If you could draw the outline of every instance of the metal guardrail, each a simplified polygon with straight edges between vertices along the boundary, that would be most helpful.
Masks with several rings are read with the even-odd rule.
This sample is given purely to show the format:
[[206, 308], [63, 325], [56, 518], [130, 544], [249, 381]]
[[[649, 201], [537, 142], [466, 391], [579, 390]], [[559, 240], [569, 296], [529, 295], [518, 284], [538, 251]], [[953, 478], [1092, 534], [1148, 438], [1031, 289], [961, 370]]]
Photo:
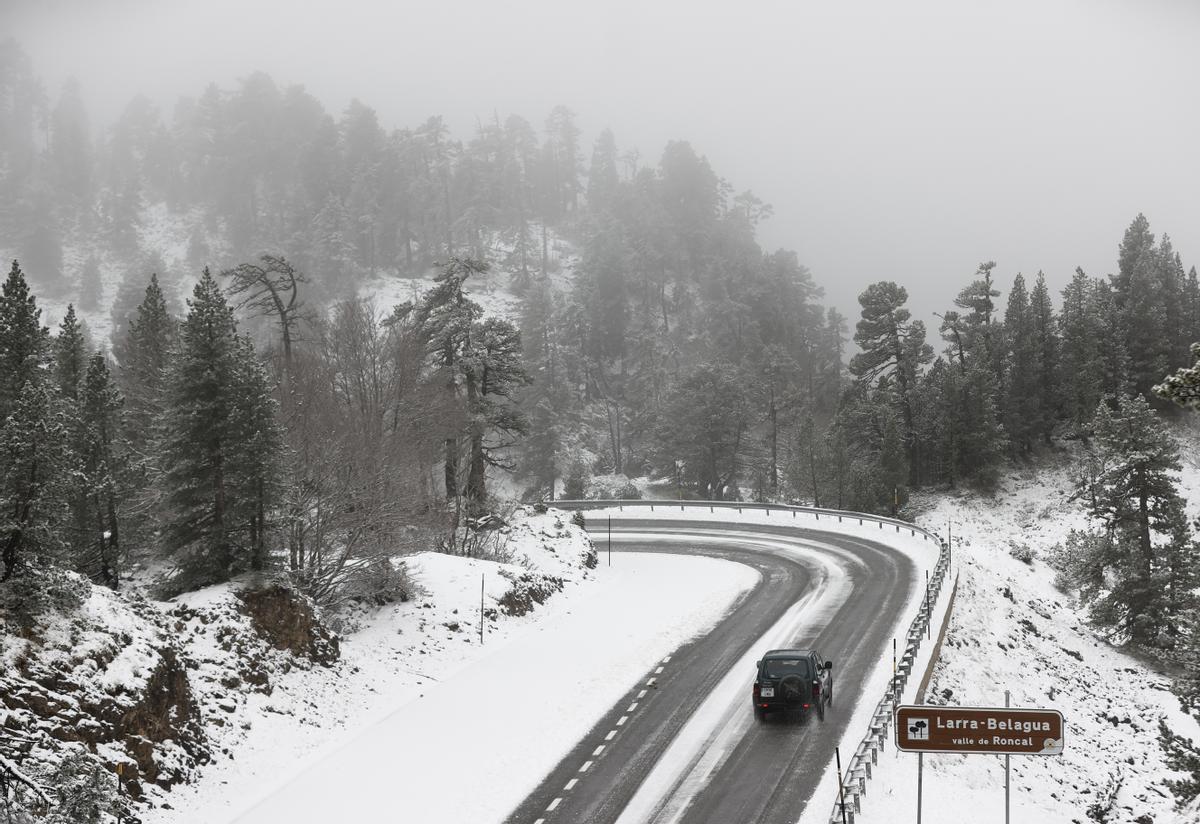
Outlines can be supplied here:
[[850, 521], [878, 523], [880, 529], [892, 525], [897, 533], [903, 529], [938, 544], [940, 548], [938, 560], [928, 580], [921, 606], [906, 632], [904, 653], [897, 659], [894, 673], [874, 712], [867, 732], [851, 757], [844, 774], [839, 776], [839, 794], [829, 818], [829, 824], [854, 824], [856, 814], [861, 814], [861, 802], [880, 753], [884, 748], [895, 712], [913, 669], [922, 641], [930, 631], [931, 613], [937, 602], [951, 563], [951, 550], [939, 536], [914, 524], [891, 518], [855, 512], [767, 503], [652, 500], [558, 500], [545, 503], [558, 508], [579, 510], [588, 509], [630, 508], [669, 509], [708, 509], [711, 514], [717, 509], [765, 510], [768, 517], [772, 512], [789, 513], [792, 520], [801, 514], [813, 516], [818, 522], [822, 516], [840, 523]]
[[877, 523], [882, 530], [885, 526], [893, 526], [895, 531], [908, 530], [911, 534], [940, 544], [941, 537], [912, 523], [893, 518], [849, 511], [771, 503], [714, 501], [687, 501], [632, 499], [598, 499], [576, 500], [567, 499], [542, 502], [556, 508], [575, 510], [616, 508], [622, 511], [627, 508], [647, 508], [651, 511], [668, 510], [706, 509], [712, 514], [717, 509], [736, 509], [740, 514], [746, 511], [765, 511], [768, 517], [774, 512], [789, 513], [793, 519], [799, 514], [812, 515], [818, 522], [823, 517], [839, 522], [856, 521], [861, 525], [867, 522]]

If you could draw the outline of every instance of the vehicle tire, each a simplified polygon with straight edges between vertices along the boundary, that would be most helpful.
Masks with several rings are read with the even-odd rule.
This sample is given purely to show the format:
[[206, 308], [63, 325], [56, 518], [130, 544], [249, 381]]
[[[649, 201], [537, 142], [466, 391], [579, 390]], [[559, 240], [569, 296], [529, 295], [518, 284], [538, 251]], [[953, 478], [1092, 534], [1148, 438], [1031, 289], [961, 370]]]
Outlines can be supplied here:
[[832, 707], [833, 705], [833, 689], [831, 684], [827, 691], [827, 698], [829, 706]]
[[817, 707], [817, 712], [819, 719], [823, 721], [825, 717], [825, 700], [819, 700], [816, 705]]

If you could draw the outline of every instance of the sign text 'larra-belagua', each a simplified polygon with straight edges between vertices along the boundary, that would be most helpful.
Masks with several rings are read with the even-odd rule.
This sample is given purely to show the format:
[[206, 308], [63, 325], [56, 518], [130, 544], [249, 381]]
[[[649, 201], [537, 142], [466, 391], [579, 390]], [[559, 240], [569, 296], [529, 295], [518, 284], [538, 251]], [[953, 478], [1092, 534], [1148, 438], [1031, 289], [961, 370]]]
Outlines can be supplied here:
[[1062, 755], [1064, 726], [1062, 714], [1056, 710], [1013, 708], [986, 708], [930, 705], [905, 705], [897, 708], [896, 741], [898, 750], [915, 752]]

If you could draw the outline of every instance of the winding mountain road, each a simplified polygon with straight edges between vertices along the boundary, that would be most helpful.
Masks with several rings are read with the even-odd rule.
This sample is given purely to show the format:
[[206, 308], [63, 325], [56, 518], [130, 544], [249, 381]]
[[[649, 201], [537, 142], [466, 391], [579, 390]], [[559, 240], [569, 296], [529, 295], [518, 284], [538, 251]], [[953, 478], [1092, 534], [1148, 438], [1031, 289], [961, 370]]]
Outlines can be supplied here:
[[[623, 552], [689, 553], [707, 555], [750, 565], [760, 572], [760, 580], [713, 630], [678, 649], [640, 679], [506, 820], [506, 824], [730, 824], [736, 822], [791, 824], [798, 819], [830, 764], [869, 674], [890, 648], [895, 626], [917, 582], [914, 564], [905, 554], [874, 540], [812, 528], [679, 519], [669, 521], [631, 516], [613, 521], [613, 540]], [[821, 719], [815, 715], [801, 722], [773, 716], [763, 723], [755, 722], [748, 702], [754, 663], [767, 648], [814, 647], [833, 662], [835, 706]]]

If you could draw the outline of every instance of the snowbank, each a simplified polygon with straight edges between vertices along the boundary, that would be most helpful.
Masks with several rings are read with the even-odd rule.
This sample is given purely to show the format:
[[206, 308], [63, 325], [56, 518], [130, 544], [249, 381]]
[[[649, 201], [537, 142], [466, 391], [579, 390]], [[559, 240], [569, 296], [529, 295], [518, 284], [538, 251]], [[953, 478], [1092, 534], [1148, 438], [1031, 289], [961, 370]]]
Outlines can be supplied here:
[[[1050, 469], [1019, 471], [1006, 478], [993, 500], [968, 494], [929, 496], [921, 522], [943, 526], [952, 521], [956, 567], [961, 570], [960, 588], [940, 661], [936, 664], [927, 699], [928, 703], [1002, 706], [1005, 688], [1012, 692], [1012, 705], [1060, 709], [1067, 723], [1065, 754], [1060, 757], [1012, 757], [1012, 820], [1079, 823], [1089, 819], [1136, 824], [1196, 821], [1195, 813], [1177, 813], [1162, 780], [1170, 778], [1157, 739], [1160, 719], [1185, 736], [1200, 740], [1200, 727], [1181, 711], [1164, 678], [1099, 639], [1064, 595], [1053, 586], [1054, 572], [1037, 557], [1087, 521], [1078, 503], [1070, 501], [1071, 469], [1065, 464]], [[1003, 757], [979, 755], [931, 755], [925, 758], [923, 820], [929, 822], [1003, 822]], [[869, 786], [860, 823], [889, 822], [916, 812], [916, 754], [896, 753], [889, 740], [889, 749]], [[1200, 472], [1184, 472], [1184, 495], [1192, 501]], [[1026, 547], [1034, 552], [1030, 564], [1019, 559]]]
[[[188, 797], [173, 800], [177, 811], [157, 813], [146, 822], [378, 820], [401, 809], [406, 819], [426, 823], [501, 820], [653, 662], [696, 634], [706, 631], [757, 578], [747, 567], [711, 559], [634, 554], [592, 571], [589, 586], [567, 588], [527, 620], [490, 623], [482, 648], [477, 635], [481, 576], [486, 601], [501, 592], [487, 581], [501, 578], [495, 562], [427, 555], [416, 560], [429, 599], [385, 611], [369, 627], [343, 640], [346, 669], [320, 691], [310, 682], [283, 705], [282, 684], [233, 762], [226, 762]], [[334, 741], [322, 742], [312, 729], [344, 728]], [[287, 779], [273, 781], [264, 793], [263, 782], [286, 771]], [[664, 587], [665, 580], [686, 585]]]

